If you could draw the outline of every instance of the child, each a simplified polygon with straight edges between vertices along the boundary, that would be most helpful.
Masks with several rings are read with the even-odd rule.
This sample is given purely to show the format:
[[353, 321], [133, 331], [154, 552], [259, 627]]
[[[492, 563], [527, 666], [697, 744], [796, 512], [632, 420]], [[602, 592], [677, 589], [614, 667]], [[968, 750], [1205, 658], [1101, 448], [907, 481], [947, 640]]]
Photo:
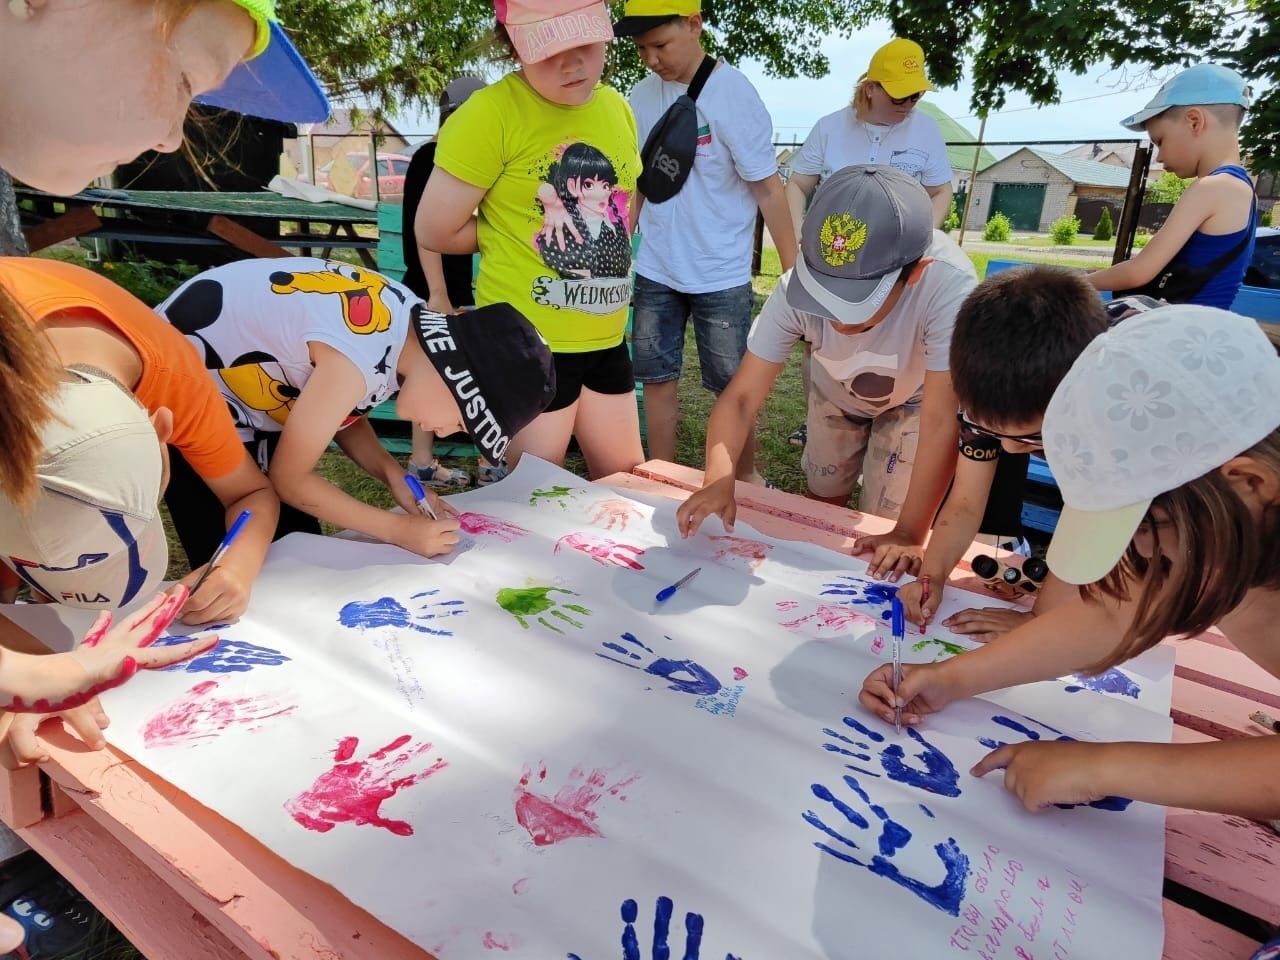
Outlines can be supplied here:
[[[924, 627], [942, 602], [947, 577], [976, 537], [1001, 459], [1042, 450], [1041, 421], [1053, 391], [1088, 343], [1108, 327], [1108, 314], [1096, 290], [1077, 272], [1048, 265], [1005, 271], [981, 283], [967, 298], [957, 314], [950, 350], [951, 374], [961, 408], [958, 464], [952, 489], [935, 523], [915, 580], [898, 590], [909, 619]], [[859, 551], [876, 548], [871, 563], [872, 574], [915, 572], [917, 548], [881, 546], [876, 536], [859, 539]], [[960, 626], [985, 627], [978, 633], [991, 633], [998, 622], [1014, 623], [1024, 615], [1017, 611], [990, 610], [977, 617], [960, 617]], [[927, 601], [923, 595], [923, 584], [930, 584]], [[1038, 597], [1037, 612], [1046, 609]]]
[[1251, 98], [1243, 76], [1216, 64], [1197, 64], [1167, 81], [1145, 108], [1122, 122], [1129, 130], [1146, 133], [1159, 151], [1158, 158], [1165, 168], [1180, 177], [1197, 179], [1180, 197], [1165, 223], [1133, 259], [1090, 274], [1088, 279], [1098, 289], [1143, 293], [1172, 302], [1184, 302], [1230, 308], [1252, 256], [1257, 218], [1253, 181], [1240, 163], [1239, 128]]
[[677, 510], [682, 536], [692, 536], [705, 516], [715, 512], [729, 528], [734, 520], [734, 463], [757, 413], [798, 339], [813, 343], [813, 384], [808, 400], [808, 444], [803, 462], [811, 497], [843, 507], [862, 474], [861, 511], [898, 520], [881, 542], [901, 545], [922, 543], [954, 470], [958, 432], [948, 353], [956, 311], [976, 282], [972, 264], [952, 241], [933, 229], [929, 194], [909, 176], [889, 166], [850, 166], [834, 174], [819, 188], [802, 230], [801, 257], [782, 278], [756, 320], [742, 365], [712, 411], [708, 426], [705, 484]]
[[[450, 314], [475, 306], [472, 257], [468, 255], [443, 255], [419, 247], [416, 240], [415, 219], [425, 187], [434, 168], [437, 138], [433, 137], [414, 153], [405, 176], [402, 216], [403, 230], [403, 256], [406, 268], [402, 283], [427, 303], [427, 308], [437, 313]], [[416, 424], [411, 426], [411, 453], [407, 467], [426, 486], [437, 490], [470, 485], [472, 478], [466, 469], [445, 467], [435, 458], [433, 450], [435, 435], [422, 431]], [[440, 129], [471, 94], [485, 86], [484, 81], [476, 77], [464, 76], [451, 81], [442, 92], [438, 102]], [[497, 468], [482, 461], [479, 466], [479, 483], [484, 484], [491, 480]]]
[[[380, 444], [367, 418], [368, 411], [395, 393], [397, 416], [446, 435], [466, 427], [479, 448], [496, 463], [513, 435], [538, 415], [554, 395], [555, 381], [549, 349], [525, 318], [505, 303], [449, 317], [431, 312], [407, 288], [367, 269], [316, 258], [244, 260], [209, 270], [187, 281], [156, 309], [197, 348], [232, 412], [241, 441], [267, 474], [284, 504], [277, 536], [296, 531], [320, 533], [318, 520], [352, 529], [427, 557], [449, 552], [458, 540], [458, 522], [433, 492], [426, 497], [438, 520], [421, 513], [404, 481], [405, 471]], [[174, 457], [173, 476], [166, 500], [182, 540], [207, 544], [221, 537], [209, 508], [211, 491], [180, 457]], [[385, 483], [405, 515], [391, 513], [357, 500], [314, 471], [331, 440], [372, 477]]]
[[[714, 64], [695, 103], [697, 144], [687, 178], [676, 194], [660, 202], [640, 196], [632, 208], [643, 240], [637, 254], [633, 347], [637, 382], [642, 382], [650, 457], [668, 461], [676, 460], [680, 381], [687, 324], [693, 327], [703, 387], [719, 396], [726, 388], [745, 354], [754, 304], [751, 269], [756, 218], [762, 217], [776, 246], [782, 271], [791, 270], [797, 255], [797, 233], [790, 220], [773, 145], [773, 120], [747, 75], [720, 58]], [[708, 56], [702, 47], [703, 19], [700, 0], [628, 0], [614, 33], [631, 39], [650, 73], [635, 85], [629, 96], [642, 143], [646, 141], [678, 98], [685, 95]], [[765, 483], [754, 466], [755, 436], [750, 432], [736, 461], [737, 476], [746, 482]]]
[[513, 439], [507, 461], [513, 466], [523, 451], [562, 464], [571, 435], [577, 437], [592, 477], [630, 469], [643, 459], [630, 356], [623, 338], [631, 296], [629, 210], [639, 168], [635, 122], [619, 93], [600, 84], [606, 45], [613, 35], [605, 4], [599, 0], [496, 0], [497, 33], [520, 68], [471, 96], [442, 131], [434, 170], [416, 220], [420, 246], [444, 253], [481, 253], [475, 298], [480, 305], [507, 300], [526, 313], [554, 350], [558, 390], [547, 411]]
[[[1058, 577], [1081, 586], [1081, 597], [972, 652], [935, 664], [906, 666], [897, 694], [904, 723], [915, 724], [957, 698], [1083, 671], [1096, 673], [1133, 657], [1171, 635], [1200, 633], [1216, 623], [1240, 650], [1273, 675], [1280, 676], [1280, 653], [1273, 627], [1280, 615], [1280, 413], [1280, 358], [1253, 320], [1210, 308], [1175, 304], [1134, 316], [1094, 339], [1064, 378], [1044, 414], [1045, 451], [1066, 503], [1047, 558]], [[1025, 742], [1002, 747], [978, 762], [974, 776], [1004, 768], [1004, 783], [1030, 811], [1058, 803], [1087, 803], [1109, 795], [1264, 820], [1280, 817], [1280, 737], [1259, 737], [1236, 741], [1195, 744]], [[883, 666], [866, 678], [859, 698], [866, 708], [889, 721], [893, 716], [892, 666]]]
[[[244, 509], [252, 511], [252, 519], [181, 613], [189, 625], [239, 619], [248, 604], [251, 585], [262, 565], [280, 509], [272, 486], [240, 444], [224, 403], [197, 356], [181, 336], [140, 301], [99, 274], [64, 262], [39, 258], [0, 258], [0, 280], [43, 334], [63, 369], [63, 431], [108, 438], [116, 445], [110, 478], [79, 475], [81, 456], [63, 443], [47, 443], [42, 472], [63, 477], [45, 484], [53, 493], [24, 517], [28, 539], [13, 531], [0, 538], [0, 557], [33, 589], [58, 603], [103, 609], [127, 608], [164, 580], [168, 549], [158, 506], [167, 467], [166, 444], [197, 471], [217, 499], [212, 521], [219, 540]], [[77, 558], [107, 553], [108, 559], [69, 567], [40, 546], [57, 542]], [[216, 541], [203, 552], [188, 551], [192, 570], [182, 582], [189, 585], [202, 574]], [[123, 539], [137, 550], [127, 565]], [[115, 516], [102, 513], [102, 505], [117, 508]], [[18, 512], [14, 504], [3, 504], [10, 517]]]

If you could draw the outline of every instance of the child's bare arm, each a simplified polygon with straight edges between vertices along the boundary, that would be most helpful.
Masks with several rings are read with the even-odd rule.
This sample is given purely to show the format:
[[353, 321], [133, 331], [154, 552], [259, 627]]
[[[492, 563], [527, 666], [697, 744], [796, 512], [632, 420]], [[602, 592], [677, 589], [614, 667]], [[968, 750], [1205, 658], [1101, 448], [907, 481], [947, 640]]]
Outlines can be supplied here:
[[916, 544], [923, 543], [933, 519], [954, 473], [958, 448], [958, 428], [956, 413], [959, 403], [948, 371], [925, 371], [919, 439], [908, 492], [897, 522], [895, 529]]
[[1087, 280], [1100, 290], [1127, 290], [1142, 286], [1156, 277], [1172, 260], [1195, 231], [1199, 229], [1224, 205], [1232, 205], [1237, 202], [1236, 191], [1228, 181], [1240, 182], [1231, 177], [1218, 176], [1199, 180], [1185, 191], [1178, 200], [1165, 223], [1135, 257], [1106, 269], [1088, 273]]
[[457, 254], [473, 253], [478, 249], [475, 211], [487, 192], [453, 176], [438, 165], [432, 172], [417, 211], [415, 222], [415, 235], [420, 248], [440, 253]]

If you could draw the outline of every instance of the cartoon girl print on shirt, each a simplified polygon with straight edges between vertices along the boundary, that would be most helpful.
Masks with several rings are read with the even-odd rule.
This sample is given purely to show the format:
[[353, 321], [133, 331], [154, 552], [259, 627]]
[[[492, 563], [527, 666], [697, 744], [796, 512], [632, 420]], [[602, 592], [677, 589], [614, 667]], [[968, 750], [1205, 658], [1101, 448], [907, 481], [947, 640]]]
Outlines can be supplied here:
[[615, 278], [628, 276], [631, 268], [631, 254], [627, 215], [628, 196], [616, 188], [618, 178], [615, 166], [604, 153], [590, 144], [579, 142], [568, 145], [549, 169], [546, 183], [539, 188], [539, 200], [545, 215], [551, 195], [557, 197], [572, 220], [573, 230], [539, 230], [534, 242], [544, 262], [563, 279]]

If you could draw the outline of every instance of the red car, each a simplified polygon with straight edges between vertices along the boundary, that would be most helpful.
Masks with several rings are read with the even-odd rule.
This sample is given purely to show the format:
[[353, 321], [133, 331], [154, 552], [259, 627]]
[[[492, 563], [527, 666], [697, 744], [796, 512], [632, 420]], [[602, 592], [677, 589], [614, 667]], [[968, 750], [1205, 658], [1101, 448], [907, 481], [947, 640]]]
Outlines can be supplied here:
[[[378, 198], [382, 200], [398, 200], [403, 197], [405, 176], [411, 160], [409, 156], [392, 153], [378, 153], [377, 158]], [[346, 155], [347, 160], [355, 171], [357, 178], [353, 196], [364, 199], [372, 199], [374, 195], [370, 169], [371, 159], [368, 153], [351, 152]], [[332, 160], [317, 171], [317, 185], [332, 189], [329, 178]]]

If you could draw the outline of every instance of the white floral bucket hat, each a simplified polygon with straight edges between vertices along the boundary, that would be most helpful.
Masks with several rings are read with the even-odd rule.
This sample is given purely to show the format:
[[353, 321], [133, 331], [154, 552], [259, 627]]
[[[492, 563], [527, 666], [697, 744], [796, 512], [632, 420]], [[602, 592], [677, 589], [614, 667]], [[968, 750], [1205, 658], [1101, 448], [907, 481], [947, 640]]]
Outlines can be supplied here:
[[1261, 441], [1280, 425], [1280, 358], [1255, 321], [1217, 308], [1172, 304], [1128, 318], [1094, 340], [1077, 359], [1050, 401], [1043, 423], [1045, 454], [1063, 495], [1064, 507], [1047, 556], [1051, 571], [1069, 583], [1092, 583], [1106, 576], [1119, 561], [1155, 497], [1202, 476]]

